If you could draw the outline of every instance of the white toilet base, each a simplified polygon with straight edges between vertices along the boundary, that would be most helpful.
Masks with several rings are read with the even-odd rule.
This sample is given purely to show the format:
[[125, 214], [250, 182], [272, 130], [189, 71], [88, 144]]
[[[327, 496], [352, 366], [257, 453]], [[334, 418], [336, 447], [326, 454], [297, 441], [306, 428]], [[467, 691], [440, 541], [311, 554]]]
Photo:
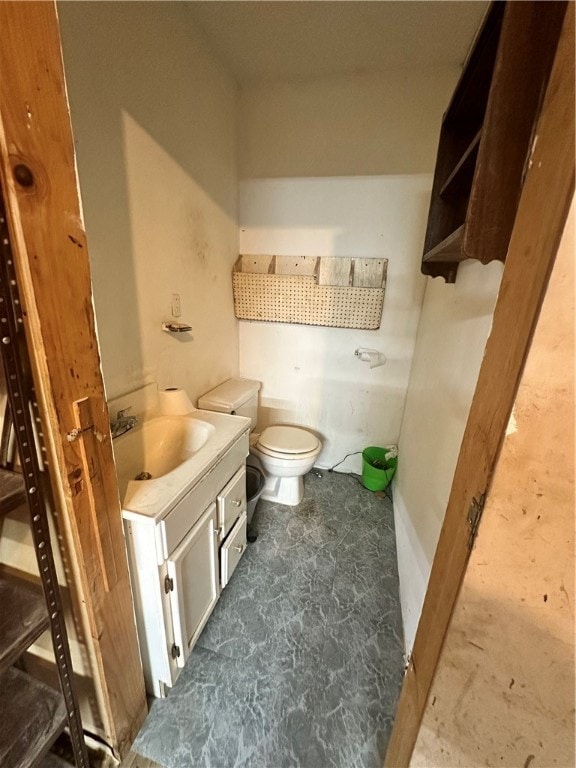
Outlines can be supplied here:
[[319, 441], [316, 449], [302, 455], [295, 455], [272, 456], [260, 450], [257, 445], [258, 434], [251, 437], [250, 453], [253, 458], [257, 458], [265, 477], [265, 485], [261, 498], [270, 501], [291, 506], [296, 506], [302, 501], [304, 490], [303, 476], [311, 470], [320, 452], [322, 447]]
[[266, 479], [265, 486], [261, 498], [270, 501], [291, 506], [296, 506], [302, 501], [304, 490], [303, 476], [291, 477], [279, 477], [270, 475], [263, 469]]

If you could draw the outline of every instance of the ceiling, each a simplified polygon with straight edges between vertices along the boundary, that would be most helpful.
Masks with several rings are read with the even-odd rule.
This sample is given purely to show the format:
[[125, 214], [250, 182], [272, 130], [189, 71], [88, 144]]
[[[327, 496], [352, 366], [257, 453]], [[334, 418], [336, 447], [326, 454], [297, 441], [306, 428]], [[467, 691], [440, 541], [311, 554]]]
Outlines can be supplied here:
[[193, 22], [202, 29], [213, 51], [224, 63], [231, 74], [242, 84], [256, 81], [304, 79], [391, 69], [451, 66], [462, 64], [489, 3], [478, 0], [459, 1], [415, 0], [345, 0], [337, 2], [330, 0], [243, 0], [186, 3]]

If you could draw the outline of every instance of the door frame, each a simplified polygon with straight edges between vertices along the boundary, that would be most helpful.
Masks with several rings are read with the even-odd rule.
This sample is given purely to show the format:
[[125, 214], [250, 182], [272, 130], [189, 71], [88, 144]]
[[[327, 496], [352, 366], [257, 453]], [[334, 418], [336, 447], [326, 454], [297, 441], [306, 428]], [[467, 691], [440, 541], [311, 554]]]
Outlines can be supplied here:
[[507, 426], [574, 192], [574, 3], [569, 3], [536, 130], [493, 318], [492, 328], [486, 347], [460, 450], [448, 503], [411, 656], [407, 665], [384, 766], [390, 768], [409, 765], [446, 634], [466, 569], [478, 522], [469, 522], [475, 501], [481, 506], [487, 495]]
[[120, 757], [126, 753], [145, 717], [147, 710], [121, 519], [119, 498], [93, 309], [90, 270], [63, 66], [56, 2], [0, 2], [0, 180], [6, 205], [16, 277], [23, 308], [24, 328], [39, 408], [43, 438], [64, 562], [75, 599], [74, 623], [88, 657], [97, 692], [96, 721], [101, 720], [103, 733], [98, 733]]

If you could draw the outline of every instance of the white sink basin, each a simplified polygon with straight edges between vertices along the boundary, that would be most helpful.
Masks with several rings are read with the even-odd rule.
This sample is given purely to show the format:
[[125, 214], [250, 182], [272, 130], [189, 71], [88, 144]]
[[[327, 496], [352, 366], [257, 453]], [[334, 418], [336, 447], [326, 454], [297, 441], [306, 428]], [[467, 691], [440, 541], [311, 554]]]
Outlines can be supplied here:
[[186, 416], [157, 416], [145, 420], [135, 428], [114, 439], [113, 446], [120, 496], [123, 508], [155, 517], [161, 517], [221, 456], [238, 437], [250, 427], [250, 421], [242, 417], [197, 410]]
[[140, 428], [133, 429], [116, 439], [114, 443], [114, 452], [119, 475], [126, 480], [147, 480], [162, 477], [175, 469], [203, 447], [215, 432], [215, 426], [200, 419], [172, 416], [159, 416], [144, 422]]

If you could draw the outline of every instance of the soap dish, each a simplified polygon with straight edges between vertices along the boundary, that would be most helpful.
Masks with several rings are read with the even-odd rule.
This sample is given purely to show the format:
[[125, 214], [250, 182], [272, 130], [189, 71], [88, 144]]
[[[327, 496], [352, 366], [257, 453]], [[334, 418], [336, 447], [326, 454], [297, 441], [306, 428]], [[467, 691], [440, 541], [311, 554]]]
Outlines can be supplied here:
[[186, 333], [192, 331], [192, 326], [184, 323], [172, 322], [163, 322], [162, 325], [162, 330], [166, 332], [173, 333]]

